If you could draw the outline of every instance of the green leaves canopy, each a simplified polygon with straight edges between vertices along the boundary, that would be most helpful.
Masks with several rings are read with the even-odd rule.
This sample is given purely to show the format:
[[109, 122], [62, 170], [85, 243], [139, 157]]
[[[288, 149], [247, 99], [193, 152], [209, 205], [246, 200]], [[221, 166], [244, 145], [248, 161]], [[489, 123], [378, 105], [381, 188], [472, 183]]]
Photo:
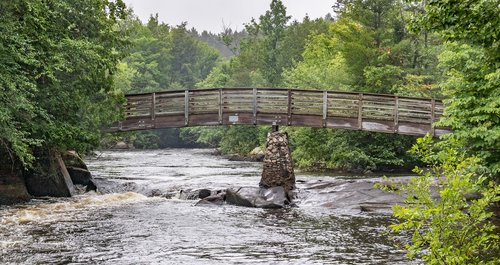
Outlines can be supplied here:
[[446, 49], [440, 56], [440, 64], [446, 75], [446, 79], [443, 83], [443, 93], [447, 96], [445, 114], [441, 124], [450, 126], [454, 129], [454, 133], [449, 135], [448, 139], [461, 141], [469, 153], [479, 155], [497, 177], [500, 170], [500, 40], [500, 1], [496, 0], [440, 1], [433, 0], [424, 5], [425, 13], [413, 17], [412, 28], [416, 30], [436, 31], [448, 41]]
[[125, 44], [123, 37], [116, 29], [116, 21], [124, 17], [124, 5], [122, 1], [95, 0], [91, 1], [65, 1], [59, 0], [47, 2], [28, 0], [4, 1], [0, 3], [0, 138], [2, 156], [9, 154], [12, 161], [19, 159], [26, 166], [34, 159], [33, 153], [37, 147], [42, 146], [46, 148], [88, 150], [98, 143], [99, 129], [103, 123], [111, 122], [118, 111], [113, 108], [120, 99], [120, 93], [114, 90], [112, 75], [121, 56], [120, 51]]

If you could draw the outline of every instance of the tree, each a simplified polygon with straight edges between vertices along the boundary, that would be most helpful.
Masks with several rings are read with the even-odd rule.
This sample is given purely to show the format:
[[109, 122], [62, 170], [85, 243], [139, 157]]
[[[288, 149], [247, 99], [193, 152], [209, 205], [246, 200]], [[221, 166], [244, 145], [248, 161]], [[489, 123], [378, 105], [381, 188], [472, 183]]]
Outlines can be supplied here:
[[447, 136], [448, 140], [453, 141], [458, 140], [464, 144], [471, 155], [476, 154], [485, 162], [497, 177], [500, 169], [500, 71], [498, 66], [500, 62], [500, 19], [498, 15], [500, 11], [499, 1], [471, 0], [473, 1], [453, 1], [453, 4], [436, 1], [423, 2], [419, 1], [414, 4], [424, 6], [424, 12], [415, 14], [412, 18], [411, 29], [415, 31], [434, 31], [441, 35], [447, 42], [446, 50], [440, 55], [440, 65], [446, 78], [442, 83], [443, 93], [446, 97], [445, 101], [446, 109], [440, 125], [453, 127], [454, 133]]
[[[500, 6], [498, 1], [471, 0], [446, 2], [440, 1], [420, 1], [415, 4], [424, 7], [424, 12], [414, 14], [411, 25], [412, 30], [435, 31], [445, 39], [445, 48], [439, 57], [445, 77], [441, 84], [445, 98], [445, 113], [439, 124], [453, 127], [453, 133], [446, 135], [436, 149], [429, 137], [419, 139], [412, 152], [419, 154], [429, 166], [430, 170], [424, 171], [417, 168], [420, 177], [412, 179], [402, 190], [408, 193], [407, 201], [408, 205], [394, 208], [394, 215], [400, 219], [400, 223], [392, 226], [394, 231], [412, 231], [412, 243], [407, 246], [410, 256], [419, 255], [430, 264], [499, 264], [500, 240], [495, 227], [488, 219], [493, 215], [488, 207], [500, 201], [500, 189], [498, 185], [500, 168], [500, 100], [499, 42]], [[435, 198], [431, 192], [432, 182], [437, 182], [435, 189], [439, 196]]]
[[74, 149], [84, 152], [89, 150], [98, 143], [101, 126], [116, 119], [120, 112], [118, 107], [122, 99], [120, 91], [114, 90], [113, 77], [118, 61], [123, 55], [123, 49], [126, 44], [124, 37], [117, 29], [117, 22], [125, 18], [125, 6], [121, 0], [112, 1], [100, 0], [89, 2], [71, 2], [59, 0], [44, 2], [29, 0], [13, 1], [4, 1], [0, 3], [0, 77], [0, 139], [2, 154], [8, 154], [12, 163], [19, 162], [29, 168], [39, 149], [53, 149], [57, 150]]
[[257, 65], [257, 69], [259, 69], [270, 86], [276, 86], [280, 84], [281, 78], [282, 66], [278, 64], [278, 57], [277, 55], [280, 49], [281, 42], [285, 34], [286, 25], [291, 17], [287, 15], [286, 8], [280, 0], [271, 0], [270, 9], [263, 15], [259, 16], [259, 24], [253, 18], [250, 24], [246, 24], [246, 29], [254, 38], [259, 37], [263, 38], [258, 40], [260, 43], [259, 47], [262, 54], [262, 61]]

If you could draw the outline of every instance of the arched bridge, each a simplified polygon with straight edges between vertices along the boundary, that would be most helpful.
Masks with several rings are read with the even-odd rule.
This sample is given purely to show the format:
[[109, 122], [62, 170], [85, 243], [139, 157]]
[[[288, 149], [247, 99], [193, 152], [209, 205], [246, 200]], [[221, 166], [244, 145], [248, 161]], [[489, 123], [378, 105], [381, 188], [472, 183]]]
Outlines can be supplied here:
[[243, 124], [250, 125], [271, 125], [294, 126], [325, 128], [338, 128], [413, 135], [424, 135], [428, 133], [437, 136], [450, 132], [447, 128], [432, 127], [433, 122], [440, 118], [443, 112], [443, 105], [441, 101], [432, 99], [365, 93], [288, 89], [254, 88], [219, 88], [209, 89], [174, 91], [126, 95], [127, 102], [125, 108], [126, 118], [108, 131], [124, 131], [195, 126]]

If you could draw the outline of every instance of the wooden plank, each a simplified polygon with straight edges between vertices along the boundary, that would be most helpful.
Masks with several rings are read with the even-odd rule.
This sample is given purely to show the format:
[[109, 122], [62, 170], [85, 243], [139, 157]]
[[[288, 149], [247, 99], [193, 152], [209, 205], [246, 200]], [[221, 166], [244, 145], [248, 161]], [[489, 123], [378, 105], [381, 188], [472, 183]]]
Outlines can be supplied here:
[[219, 124], [223, 124], [222, 123], [223, 116], [222, 118], [223, 110], [223, 100], [222, 96], [223, 97], [222, 89], [223, 88], [219, 89], [219, 93], [218, 110], [218, 116], [219, 116], [218, 118]]
[[328, 95], [327, 91], [324, 91], [323, 94], [323, 127], [326, 127], [326, 121], [328, 113]]
[[253, 124], [255, 125], [257, 122], [257, 90], [258, 89], [254, 88], [252, 90], [252, 104]]
[[433, 98], [431, 101], [431, 121], [430, 119], [431, 127], [431, 133], [434, 137], [435, 135], [435, 127], [431, 125], [434, 123], [435, 119], [435, 101]]
[[399, 129], [399, 134], [412, 135], [424, 135], [431, 130], [430, 125], [426, 124], [419, 124], [403, 122], [400, 122]]
[[287, 115], [286, 113], [280, 114], [262, 113], [258, 113], [257, 116], [257, 120], [256, 124], [259, 125], [278, 125], [282, 126], [287, 125], [289, 121], [288, 120]]
[[289, 127], [292, 123], [292, 90], [290, 89], [288, 89], [287, 108], [287, 125], [289, 125]]
[[157, 116], [154, 123], [156, 129], [157, 128], [177, 128], [185, 126], [185, 119], [184, 112], [181, 112], [176, 115], [162, 116]]
[[297, 115], [293, 114], [293, 120], [290, 122], [292, 126], [309, 127], [318, 128], [322, 128], [324, 123], [323, 120], [322, 116], [314, 115]]
[[356, 117], [352, 118], [338, 117], [331, 117], [331, 116], [327, 118], [326, 127], [329, 128], [351, 129], [357, 129], [358, 125], [358, 118]]
[[394, 123], [394, 132], [396, 133], [398, 132], [399, 114], [399, 98], [397, 95], [395, 98], [394, 111], [393, 110]]
[[188, 122], [189, 126], [202, 126], [219, 125], [218, 117], [218, 113], [202, 114], [194, 114], [190, 113]]
[[384, 121], [375, 119], [363, 119], [363, 125], [362, 127], [364, 131], [380, 132], [389, 133], [394, 133], [394, 124], [392, 119]]
[[223, 116], [223, 124], [226, 125], [252, 125], [254, 124], [254, 120], [253, 115], [252, 113], [224, 113]]

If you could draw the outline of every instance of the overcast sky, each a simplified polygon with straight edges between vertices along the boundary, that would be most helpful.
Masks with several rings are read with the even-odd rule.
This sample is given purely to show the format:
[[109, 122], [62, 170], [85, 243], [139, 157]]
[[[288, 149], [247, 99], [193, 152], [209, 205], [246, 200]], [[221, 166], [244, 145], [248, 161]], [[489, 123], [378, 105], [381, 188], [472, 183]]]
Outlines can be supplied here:
[[[239, 30], [244, 29], [243, 23], [248, 23], [252, 17], [257, 18], [268, 10], [271, 0], [124, 0], [129, 7], [132, 7], [136, 15], [143, 21], [147, 21], [150, 15], [158, 13], [160, 21], [164, 22], [170, 25], [177, 25], [185, 21], [188, 21], [188, 28], [194, 27], [200, 32], [204, 30], [210, 31], [214, 33], [218, 33], [222, 31], [223, 25]], [[292, 16], [292, 20], [296, 19], [300, 21], [308, 14], [311, 18], [323, 17], [328, 13], [333, 12], [331, 7], [336, 0], [281, 0], [287, 8], [287, 14]]]

